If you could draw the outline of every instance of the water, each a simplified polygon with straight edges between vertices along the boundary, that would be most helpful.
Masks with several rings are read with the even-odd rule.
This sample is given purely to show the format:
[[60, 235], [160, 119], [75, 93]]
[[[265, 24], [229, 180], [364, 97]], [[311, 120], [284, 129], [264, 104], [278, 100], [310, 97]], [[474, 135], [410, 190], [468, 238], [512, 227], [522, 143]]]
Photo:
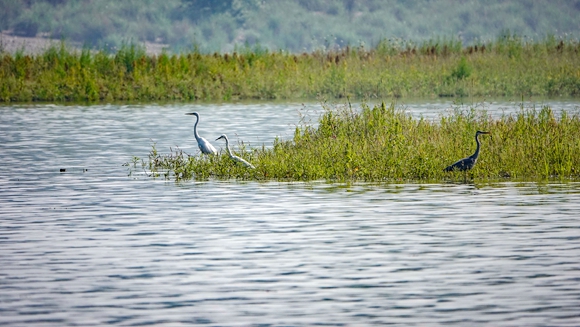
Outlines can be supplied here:
[[[0, 301], [0, 326], [136, 326], [140, 325], [281, 326], [329, 325], [352, 326], [390, 324], [412, 326], [446, 325], [463, 326], [580, 326], [580, 183], [414, 184], [346, 184], [215, 181], [177, 183], [129, 173], [124, 164], [134, 155], [145, 158], [153, 141], [161, 153], [177, 145], [191, 154], [197, 151], [192, 133], [193, 119], [183, 113], [197, 111], [201, 113], [200, 133], [211, 141], [225, 131], [232, 139], [255, 145], [270, 144], [275, 136], [289, 137], [301, 118], [320, 110], [316, 104], [289, 104], [167, 105], [23, 106], [0, 106]], [[423, 110], [408, 106], [416, 114], [444, 111], [449, 105]]]

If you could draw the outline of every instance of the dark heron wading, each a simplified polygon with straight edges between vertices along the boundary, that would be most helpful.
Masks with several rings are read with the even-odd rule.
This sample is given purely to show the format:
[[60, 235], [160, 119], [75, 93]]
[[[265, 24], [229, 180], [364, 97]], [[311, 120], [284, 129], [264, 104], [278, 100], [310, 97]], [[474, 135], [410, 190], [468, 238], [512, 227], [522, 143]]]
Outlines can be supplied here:
[[466, 158], [461, 159], [449, 166], [443, 170], [447, 172], [452, 171], [462, 171], [466, 172], [468, 170], [472, 169], [476, 163], [479, 155], [480, 149], [480, 143], [477, 137], [482, 134], [490, 134], [490, 132], [477, 131], [475, 135], [476, 144], [477, 144], [476, 150], [474, 154]]
[[218, 153], [214, 146], [206, 139], [200, 136], [199, 135], [197, 131], [197, 126], [200, 120], [200, 116], [197, 112], [194, 112], [190, 113], [186, 113], [186, 115], [193, 115], [197, 117], [196, 124], [195, 122], [194, 129], [194, 135], [198, 143], [199, 148], [202, 153], [205, 154], [217, 155]]

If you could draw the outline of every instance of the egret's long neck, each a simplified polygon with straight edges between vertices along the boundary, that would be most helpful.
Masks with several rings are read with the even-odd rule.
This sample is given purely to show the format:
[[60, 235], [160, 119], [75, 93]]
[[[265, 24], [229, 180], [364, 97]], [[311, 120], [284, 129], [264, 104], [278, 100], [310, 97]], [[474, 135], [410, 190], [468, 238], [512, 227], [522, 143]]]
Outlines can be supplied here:
[[196, 116], [197, 119], [195, 124], [194, 125], [194, 135], [196, 139], [199, 139], [200, 137], [197, 131], [197, 126], [199, 122], [199, 120], [200, 120], [198, 116]]
[[225, 138], [226, 144], [226, 149], [228, 153], [228, 154], [231, 158], [233, 155], [230, 149], [229, 144], [229, 140], [226, 136]]
[[475, 152], [471, 157], [475, 159], [477, 159], [478, 156], [480, 151], [480, 143], [478, 139], [479, 134], [476, 134], [475, 138], [477, 146]]

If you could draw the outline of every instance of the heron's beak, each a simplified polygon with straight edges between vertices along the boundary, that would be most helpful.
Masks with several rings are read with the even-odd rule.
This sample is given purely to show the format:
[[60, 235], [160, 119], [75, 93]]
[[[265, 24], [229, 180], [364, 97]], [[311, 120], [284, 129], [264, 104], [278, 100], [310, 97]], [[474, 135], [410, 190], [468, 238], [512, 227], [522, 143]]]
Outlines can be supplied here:
[[187, 113], [184, 115], [194, 115], [194, 113]]

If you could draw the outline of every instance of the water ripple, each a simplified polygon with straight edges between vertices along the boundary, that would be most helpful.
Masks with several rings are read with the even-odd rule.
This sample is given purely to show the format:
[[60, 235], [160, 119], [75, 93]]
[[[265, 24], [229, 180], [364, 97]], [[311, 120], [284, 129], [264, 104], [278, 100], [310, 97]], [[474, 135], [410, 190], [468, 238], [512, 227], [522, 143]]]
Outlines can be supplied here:
[[[196, 110], [202, 113], [205, 135], [226, 120], [209, 114], [215, 112], [239, 118], [227, 122], [243, 139], [275, 135], [295, 121], [297, 106], [252, 105], [248, 114], [242, 105], [216, 106], [192, 105], [119, 107], [112, 106], [3, 108], [0, 141], [4, 156], [0, 184], [0, 325], [14, 326], [181, 325], [324, 325], [335, 326], [385, 324], [416, 326], [433, 325], [570, 326], [579, 325], [580, 237], [580, 183], [410, 184], [360, 184], [224, 182], [220, 181], [176, 183], [129, 175], [122, 165], [131, 154], [146, 155], [152, 138], [165, 145], [193, 146], [191, 124], [181, 113]], [[273, 112], [280, 118], [277, 126], [256, 132], [265, 121], [272, 121]]]

